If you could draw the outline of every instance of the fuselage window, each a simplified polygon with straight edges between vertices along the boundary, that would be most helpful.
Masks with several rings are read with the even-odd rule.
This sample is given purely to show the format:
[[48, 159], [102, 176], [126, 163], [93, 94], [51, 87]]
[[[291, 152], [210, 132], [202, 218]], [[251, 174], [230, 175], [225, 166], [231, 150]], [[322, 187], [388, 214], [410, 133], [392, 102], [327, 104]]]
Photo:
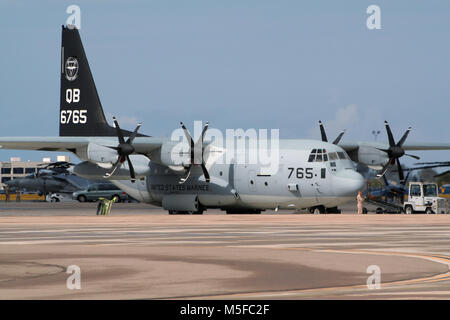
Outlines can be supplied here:
[[315, 158], [315, 154], [313, 153], [311, 154], [310, 155], [308, 161], [309, 162], [314, 162]]
[[317, 154], [316, 158], [316, 162], [322, 162], [322, 154]]
[[327, 154], [323, 154], [323, 161], [326, 162], [328, 161], [328, 157]]

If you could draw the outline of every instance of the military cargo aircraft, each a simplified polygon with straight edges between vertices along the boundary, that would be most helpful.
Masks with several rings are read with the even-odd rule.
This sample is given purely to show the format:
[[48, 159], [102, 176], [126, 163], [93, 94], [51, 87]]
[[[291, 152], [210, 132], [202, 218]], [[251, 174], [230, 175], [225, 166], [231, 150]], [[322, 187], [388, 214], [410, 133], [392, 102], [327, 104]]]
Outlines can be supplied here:
[[[388, 128], [389, 144], [366, 142], [340, 143], [341, 135], [333, 143], [329, 143], [322, 126], [322, 140], [276, 139], [270, 141], [270, 152], [275, 155], [268, 166], [257, 161], [249, 161], [265, 138], [241, 135], [226, 140], [226, 145], [215, 139], [207, 139], [208, 122], [195, 142], [185, 125], [181, 123], [182, 140], [152, 137], [138, 133], [141, 124], [132, 132], [121, 129], [117, 120], [113, 118], [114, 126], [110, 126], [106, 120], [80, 37], [76, 26], [62, 26], [60, 109], [59, 137], [0, 137], [0, 145], [6, 149], [18, 149], [56, 151], [69, 151], [84, 161], [73, 167], [76, 174], [92, 179], [107, 178], [137, 200], [161, 206], [171, 214], [182, 213], [200, 214], [209, 208], [218, 208], [230, 213], [258, 213], [267, 209], [300, 209], [309, 208], [312, 213], [334, 212], [338, 205], [355, 197], [358, 190], [364, 187], [365, 180], [354, 168], [353, 161], [384, 170], [390, 164], [398, 160], [408, 150], [450, 149], [450, 144], [405, 144], [407, 133], [396, 144]], [[231, 142], [244, 141], [245, 147], [237, 150]], [[227, 161], [218, 161], [225, 157]]]

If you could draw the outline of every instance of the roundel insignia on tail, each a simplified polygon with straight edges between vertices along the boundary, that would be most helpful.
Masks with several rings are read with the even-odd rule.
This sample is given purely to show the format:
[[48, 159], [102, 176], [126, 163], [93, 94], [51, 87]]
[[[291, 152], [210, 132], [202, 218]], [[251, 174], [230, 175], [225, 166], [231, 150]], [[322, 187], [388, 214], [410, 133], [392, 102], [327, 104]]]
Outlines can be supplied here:
[[78, 75], [79, 66], [78, 64], [78, 60], [74, 57], [69, 57], [66, 59], [65, 66], [65, 76], [67, 80], [72, 81], [76, 79]]

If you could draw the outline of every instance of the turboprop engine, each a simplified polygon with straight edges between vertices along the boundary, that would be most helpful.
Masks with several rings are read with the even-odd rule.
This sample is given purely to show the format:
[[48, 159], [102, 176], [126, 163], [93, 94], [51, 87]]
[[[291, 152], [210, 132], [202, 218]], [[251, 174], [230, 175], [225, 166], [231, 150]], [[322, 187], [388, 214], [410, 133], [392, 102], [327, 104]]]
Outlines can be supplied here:
[[[110, 162], [109, 168], [102, 166], [102, 163], [95, 163], [88, 161], [84, 161], [74, 166], [73, 171], [75, 174], [89, 179], [104, 179], [106, 174], [111, 171], [112, 164], [114, 161]], [[135, 177], [139, 179], [149, 175], [150, 173], [150, 160], [146, 156], [140, 155], [129, 155], [130, 159], [133, 163]], [[125, 162], [118, 168], [115, 171], [109, 178], [113, 180], [130, 180], [130, 170], [128, 165], [129, 164]]]
[[[356, 154], [355, 160], [362, 164], [366, 165], [374, 169], [380, 170], [389, 160], [389, 158], [386, 153], [376, 148], [369, 146], [360, 146]], [[354, 152], [352, 153], [350, 152], [349, 154], [353, 161]]]
[[187, 151], [182, 143], [174, 142], [167, 142], [162, 145], [160, 150], [159, 159], [161, 164], [166, 166], [176, 173], [184, 175], [180, 179], [180, 183], [186, 182], [190, 175], [193, 167], [197, 167], [201, 168], [206, 183], [210, 183], [210, 176], [206, 166], [205, 155], [205, 145], [203, 144], [206, 132], [209, 125], [207, 121], [197, 142], [194, 142], [191, 135], [183, 123], [184, 122], [179, 122], [183, 130], [188, 143], [188, 147]]
[[81, 159], [83, 159], [99, 164], [103, 167], [107, 168], [111, 168], [113, 164], [117, 161], [118, 155], [115, 150], [105, 146], [99, 145], [94, 143], [90, 143], [82, 150], [77, 150], [77, 153]]

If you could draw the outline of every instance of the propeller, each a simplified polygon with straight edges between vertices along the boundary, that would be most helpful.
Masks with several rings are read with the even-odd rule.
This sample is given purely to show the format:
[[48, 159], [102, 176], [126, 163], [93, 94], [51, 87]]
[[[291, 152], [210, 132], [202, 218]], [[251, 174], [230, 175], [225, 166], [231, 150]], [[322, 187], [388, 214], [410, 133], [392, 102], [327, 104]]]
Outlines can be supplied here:
[[210, 176], [207, 170], [203, 156], [204, 154], [203, 141], [209, 124], [207, 121], [203, 129], [201, 136], [195, 144], [189, 132], [185, 126], [183, 122], [180, 122], [182, 128], [187, 139], [190, 144], [190, 164], [184, 177], [180, 179], [180, 183], [186, 182], [190, 175], [193, 166], [200, 166], [203, 172], [205, 179], [206, 183], [210, 183]]
[[[324, 127], [322, 121], [319, 120], [319, 124], [321, 135], [321, 137], [323, 142], [328, 142], [328, 139], [326, 135]], [[333, 142], [334, 145], [337, 145], [340, 141], [344, 134], [345, 134], [346, 130], [343, 130]]]
[[400, 182], [404, 181], [405, 179], [404, 175], [404, 171], [399, 160], [404, 155], [411, 157], [419, 161], [420, 157], [410, 154], [406, 154], [404, 149], [402, 147], [408, 136], [411, 130], [411, 127], [408, 128], [400, 140], [396, 143], [389, 125], [387, 121], [385, 121], [385, 125], [388, 137], [389, 147], [388, 149], [378, 149], [388, 154], [389, 160], [383, 168], [380, 174], [377, 175], [380, 179], [386, 172], [391, 164], [397, 164], [397, 166]]
[[118, 159], [114, 165], [111, 172], [105, 174], [104, 178], [108, 178], [112, 176], [119, 166], [123, 164], [126, 160], [127, 161], [130, 173], [131, 181], [134, 182], [136, 180], [134, 168], [131, 161], [129, 157], [135, 150], [132, 143], [136, 136], [140, 127], [141, 127], [142, 123], [138, 123], [137, 127], [135, 129], [126, 141], [125, 141], [122, 130], [121, 130], [116, 118], [113, 116], [113, 120], [117, 135], [119, 143], [117, 147], [109, 147], [112, 149], [116, 150], [118, 154]]

